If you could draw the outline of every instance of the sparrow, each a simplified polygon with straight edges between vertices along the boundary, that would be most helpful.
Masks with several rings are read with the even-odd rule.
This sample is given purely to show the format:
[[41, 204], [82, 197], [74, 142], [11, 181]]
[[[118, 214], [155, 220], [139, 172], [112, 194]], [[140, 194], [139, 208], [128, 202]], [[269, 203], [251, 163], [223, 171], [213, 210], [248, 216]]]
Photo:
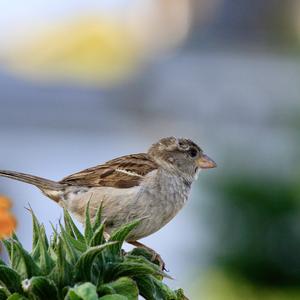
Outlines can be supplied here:
[[190, 139], [170, 137], [166, 137], [153, 144], [146, 153], [131, 154], [113, 159], [103, 164], [92, 167], [66, 177], [59, 181], [54, 181], [36, 176], [12, 171], [0, 170], [0, 175], [34, 185], [45, 195], [69, 211], [79, 222], [84, 223], [86, 206], [89, 202], [91, 219], [95, 218], [98, 208], [102, 204], [102, 216], [105, 220], [105, 232], [108, 237], [112, 231], [129, 222], [140, 219], [141, 221], [126, 238], [127, 242], [138, 247], [143, 247], [153, 253], [153, 258], [158, 260], [164, 269], [164, 263], [159, 255], [155, 251], [139, 242], [139, 240], [156, 232], [170, 221], [182, 208], [188, 199], [192, 184], [197, 178], [200, 170], [216, 167], [216, 163], [204, 153], [202, 149]]

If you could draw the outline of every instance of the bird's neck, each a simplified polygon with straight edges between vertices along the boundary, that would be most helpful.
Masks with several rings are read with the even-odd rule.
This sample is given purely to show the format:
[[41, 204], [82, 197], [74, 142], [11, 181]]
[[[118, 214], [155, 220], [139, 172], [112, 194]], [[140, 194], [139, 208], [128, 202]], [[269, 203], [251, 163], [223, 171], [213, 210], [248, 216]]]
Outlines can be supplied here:
[[157, 177], [157, 184], [162, 188], [160, 189], [165, 189], [167, 194], [170, 193], [175, 197], [184, 198], [184, 201], [186, 201], [188, 197], [191, 187], [193, 181], [190, 177], [184, 176], [183, 176], [177, 172], [169, 171], [162, 168], [158, 170]]

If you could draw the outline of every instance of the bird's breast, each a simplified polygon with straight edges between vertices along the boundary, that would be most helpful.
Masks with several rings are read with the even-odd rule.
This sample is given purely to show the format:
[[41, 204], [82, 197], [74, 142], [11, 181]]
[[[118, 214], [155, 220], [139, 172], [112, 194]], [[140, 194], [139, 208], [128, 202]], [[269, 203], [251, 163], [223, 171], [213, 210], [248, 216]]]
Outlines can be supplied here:
[[168, 223], [181, 210], [188, 198], [190, 189], [190, 185], [185, 184], [184, 181], [177, 177], [170, 174], [161, 173], [163, 174], [156, 174], [142, 185], [136, 202], [138, 203], [137, 208], [144, 220], [142, 220], [141, 225], [132, 233], [137, 239], [154, 233]]
[[157, 212], [159, 216], [167, 220], [169, 220], [176, 215], [176, 214], [183, 206], [187, 200], [189, 195], [190, 189], [190, 185], [185, 183], [183, 179], [179, 177], [169, 173], [161, 171], [162, 172], [157, 172], [156, 177], [151, 180], [153, 181], [145, 184], [149, 185], [145, 188], [146, 192], [145, 195], [148, 199], [152, 206], [156, 207]]
[[155, 170], [149, 173], [145, 178], [141, 185], [129, 188], [97, 187], [93, 188], [73, 187], [65, 194], [64, 204], [75, 216], [80, 222], [84, 222], [86, 204], [90, 201], [90, 212], [92, 219], [102, 202], [103, 210], [103, 217], [106, 221], [106, 228], [108, 232], [134, 220], [141, 219], [140, 224], [133, 230], [128, 239], [136, 240], [149, 235], [158, 230], [170, 221], [178, 212], [183, 206], [188, 198], [190, 189], [190, 185], [186, 184], [181, 178], [173, 175]]

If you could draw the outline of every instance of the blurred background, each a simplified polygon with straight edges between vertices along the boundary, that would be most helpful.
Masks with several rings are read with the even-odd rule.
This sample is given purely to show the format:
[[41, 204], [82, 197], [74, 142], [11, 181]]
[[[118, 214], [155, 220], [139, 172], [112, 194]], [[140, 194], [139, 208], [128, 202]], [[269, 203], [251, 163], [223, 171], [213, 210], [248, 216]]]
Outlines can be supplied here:
[[[300, 136], [300, 2], [296, 0], [240, 0], [131, 0], [73, 1], [69, 2], [28, 0], [24, 2], [12, 0], [0, 2], [0, 168], [26, 172], [53, 179], [59, 179], [74, 172], [124, 154], [146, 151], [150, 144], [161, 137], [172, 135], [193, 138], [218, 164], [218, 169], [202, 173], [184, 210], [169, 224], [156, 234], [144, 239], [145, 243], [159, 252], [165, 260], [171, 276], [177, 278], [167, 283], [174, 287], [183, 287], [190, 299], [221, 300], [271, 300], [300, 299], [300, 169], [299, 156]], [[31, 248], [31, 217], [24, 208], [30, 204], [51, 235], [50, 221], [56, 225], [62, 214], [61, 209], [31, 186], [6, 179], [0, 179], [0, 193], [12, 198], [18, 223], [17, 233], [27, 248]]]

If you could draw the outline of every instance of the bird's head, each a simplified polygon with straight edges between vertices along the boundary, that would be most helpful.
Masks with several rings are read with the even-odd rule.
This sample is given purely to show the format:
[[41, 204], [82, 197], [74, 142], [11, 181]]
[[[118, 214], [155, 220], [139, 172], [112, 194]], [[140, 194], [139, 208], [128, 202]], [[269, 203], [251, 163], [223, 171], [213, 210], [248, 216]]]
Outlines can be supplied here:
[[172, 172], [174, 172], [190, 181], [194, 181], [197, 177], [198, 174], [201, 169], [205, 169], [214, 168], [217, 166], [213, 160], [203, 153], [202, 149], [195, 143], [192, 140], [184, 138], [167, 137], [161, 139], [156, 143], [152, 145], [148, 151], [148, 153], [150, 156], [159, 166]]

